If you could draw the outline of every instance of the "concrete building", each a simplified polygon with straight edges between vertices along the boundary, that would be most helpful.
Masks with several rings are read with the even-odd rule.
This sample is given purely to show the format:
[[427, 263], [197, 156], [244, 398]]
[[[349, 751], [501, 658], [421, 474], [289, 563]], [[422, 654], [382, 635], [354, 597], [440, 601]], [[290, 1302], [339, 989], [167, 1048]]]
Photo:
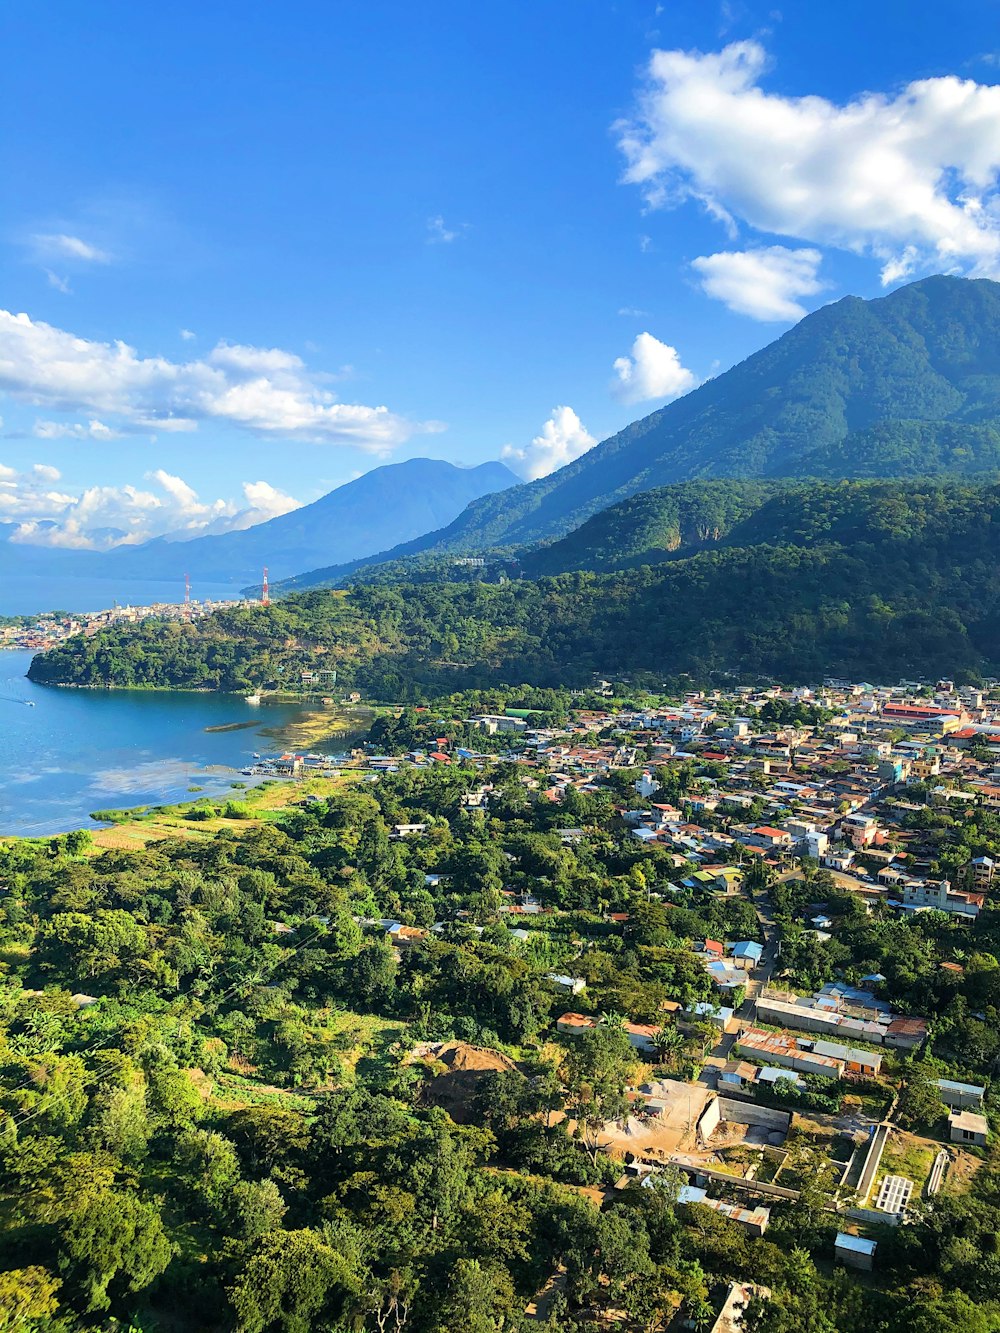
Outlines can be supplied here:
[[952, 1142], [980, 1146], [987, 1146], [989, 1132], [989, 1125], [985, 1116], [966, 1110], [952, 1110], [949, 1117], [950, 1138]]
[[735, 967], [748, 971], [751, 971], [760, 964], [763, 953], [763, 945], [753, 941], [739, 941], [732, 946], [732, 961]]

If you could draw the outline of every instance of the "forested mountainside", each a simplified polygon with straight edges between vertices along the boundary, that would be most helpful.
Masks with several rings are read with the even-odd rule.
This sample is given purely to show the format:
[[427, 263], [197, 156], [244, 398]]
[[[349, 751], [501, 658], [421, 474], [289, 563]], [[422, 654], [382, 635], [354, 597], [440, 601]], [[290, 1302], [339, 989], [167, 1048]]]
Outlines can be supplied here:
[[594, 672], [632, 676], [729, 671], [805, 679], [832, 672], [884, 678], [904, 673], [972, 672], [1000, 661], [1000, 569], [997, 558], [1000, 487], [853, 482], [776, 492], [733, 528], [725, 544], [659, 565], [605, 574], [580, 572], [500, 583], [374, 584], [291, 596], [271, 606], [224, 610], [195, 624], [149, 622], [75, 639], [33, 660], [30, 675], [35, 680], [88, 685], [166, 685], [237, 690], [296, 680], [301, 669], [337, 667], [340, 681], [381, 697], [408, 698], [479, 683], [521, 681], [537, 684], [586, 683]]
[[[850, 296], [810, 314], [786, 334], [745, 361], [596, 446], [574, 462], [544, 478], [473, 502], [448, 528], [386, 551], [382, 558], [400, 559], [423, 552], [473, 552], [530, 544], [563, 536], [611, 503], [652, 488], [701, 477], [741, 478], [976, 475], [1000, 472], [1000, 283], [938, 276], [908, 285], [874, 301]], [[296, 588], [334, 582], [349, 571], [325, 568], [293, 580]]]
[[529, 577], [580, 570], [608, 571], [673, 560], [710, 546], [749, 547], [764, 544], [808, 547], [823, 542], [882, 544], [900, 541], [936, 540], [935, 534], [961, 528], [978, 504], [978, 488], [946, 481], [901, 482], [776, 482], [711, 480], [685, 483], [644, 492], [603, 510], [562, 540], [521, 554], [518, 564]]

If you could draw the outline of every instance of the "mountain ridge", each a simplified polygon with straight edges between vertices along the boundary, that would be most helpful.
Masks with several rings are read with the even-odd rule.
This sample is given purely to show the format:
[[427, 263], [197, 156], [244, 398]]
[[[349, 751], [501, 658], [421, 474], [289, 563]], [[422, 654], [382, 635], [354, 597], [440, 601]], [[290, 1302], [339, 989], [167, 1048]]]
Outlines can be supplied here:
[[148, 621], [76, 638], [34, 659], [28, 675], [34, 680], [84, 685], [157, 686], [235, 690], [269, 688], [320, 665], [338, 670], [338, 683], [374, 698], [404, 701], [500, 683], [587, 686], [596, 674], [639, 682], [687, 673], [699, 681], [721, 673], [805, 682], [833, 672], [857, 679], [995, 671], [1000, 662], [1000, 571], [997, 559], [1000, 485], [863, 480], [783, 487], [751, 497], [726, 538], [710, 548], [640, 568], [495, 581], [358, 584], [343, 592], [310, 591], [261, 606], [227, 608], [191, 625]]
[[193, 580], [232, 583], [234, 595], [245, 583], [258, 583], [264, 565], [277, 580], [319, 560], [364, 558], [375, 554], [384, 541], [402, 533], [412, 538], [455, 517], [469, 501], [497, 488], [516, 484], [517, 478], [503, 462], [491, 461], [467, 468], [438, 459], [416, 458], [375, 468], [302, 507], [245, 529], [181, 539], [175, 533], [135, 546], [122, 546], [103, 552], [36, 546], [9, 541], [18, 525], [5, 524], [7, 541], [0, 540], [0, 551], [16, 562], [19, 573], [98, 578], [129, 580], [164, 578], [164, 569], [189, 574]]
[[[988, 475], [1000, 470], [1000, 284], [989, 280], [938, 276], [915, 282], [871, 301], [851, 295], [811, 313], [773, 342], [681, 398], [632, 423], [550, 476], [475, 501], [446, 527], [380, 553], [377, 561], [400, 560], [423, 553], [478, 553], [560, 539], [610, 504], [656, 487], [712, 477], [755, 478], [865, 476]], [[360, 562], [298, 574], [288, 587], [316, 586], [350, 577]]]

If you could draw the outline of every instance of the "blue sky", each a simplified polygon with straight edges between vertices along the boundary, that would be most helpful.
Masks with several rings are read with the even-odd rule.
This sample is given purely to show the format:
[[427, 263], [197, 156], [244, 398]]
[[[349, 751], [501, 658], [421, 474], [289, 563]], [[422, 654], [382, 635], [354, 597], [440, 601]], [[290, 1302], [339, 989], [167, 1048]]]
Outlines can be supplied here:
[[238, 525], [312, 498], [381, 462], [425, 454], [470, 464], [505, 455], [524, 475], [537, 475], [769, 342], [807, 310], [849, 293], [875, 297], [902, 280], [941, 270], [990, 276], [1000, 270], [1000, 219], [994, 209], [1000, 145], [1000, 50], [994, 0], [952, 0], [947, 11], [920, 0], [836, 4], [618, 0], [427, 0], [145, 5], [7, 0], [0, 22], [6, 125], [0, 140], [0, 390], [0, 517], [21, 523], [23, 538], [86, 545], [104, 527], [132, 534]]

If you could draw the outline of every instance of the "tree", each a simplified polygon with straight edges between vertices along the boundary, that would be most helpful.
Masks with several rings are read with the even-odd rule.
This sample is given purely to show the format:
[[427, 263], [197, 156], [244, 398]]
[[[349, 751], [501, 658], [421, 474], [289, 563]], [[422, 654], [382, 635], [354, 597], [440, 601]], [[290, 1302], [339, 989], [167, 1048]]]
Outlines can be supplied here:
[[135, 1077], [128, 1086], [105, 1088], [93, 1097], [91, 1108], [92, 1122], [90, 1132], [92, 1139], [123, 1160], [132, 1161], [140, 1159], [145, 1153], [151, 1132], [146, 1106], [145, 1081]]
[[359, 1277], [341, 1254], [326, 1244], [311, 1230], [272, 1232], [258, 1239], [230, 1291], [230, 1300], [236, 1316], [237, 1333], [306, 1333], [314, 1329], [335, 1325], [354, 1301], [359, 1285]]
[[108, 1288], [113, 1281], [121, 1283], [129, 1291], [139, 1291], [149, 1285], [168, 1266], [172, 1253], [156, 1206], [122, 1190], [106, 1189], [86, 1194], [74, 1204], [62, 1226], [60, 1268], [82, 1291], [86, 1310], [106, 1310], [110, 1304]]
[[286, 1211], [286, 1206], [277, 1185], [273, 1180], [266, 1179], [261, 1181], [238, 1181], [233, 1187], [228, 1201], [229, 1212], [236, 1234], [243, 1239], [252, 1241], [278, 1228]]
[[628, 1109], [623, 1087], [635, 1060], [632, 1049], [623, 1031], [613, 1026], [601, 1024], [576, 1036], [567, 1053], [565, 1068], [569, 1097], [567, 1113], [576, 1119], [582, 1139], [595, 1166], [600, 1152], [600, 1135], [606, 1121], [620, 1118]]
[[447, 1292], [442, 1302], [435, 1326], [435, 1333], [496, 1333], [508, 1326], [522, 1311], [510, 1275], [502, 1265], [471, 1259], [458, 1259], [449, 1276]]
[[225, 1204], [233, 1187], [240, 1177], [239, 1160], [235, 1147], [228, 1139], [216, 1132], [192, 1128], [178, 1135], [174, 1158], [176, 1173], [184, 1183], [192, 1198], [207, 1212], [217, 1210]]
[[946, 1115], [946, 1107], [939, 1090], [922, 1064], [911, 1062], [907, 1064], [897, 1103], [896, 1116], [899, 1124], [905, 1129], [930, 1129]]
[[118, 975], [133, 975], [137, 962], [148, 953], [149, 943], [146, 931], [128, 911], [101, 911], [89, 915], [79, 912], [56, 913], [43, 927], [38, 952], [38, 964], [45, 971], [56, 973], [73, 984], [82, 978], [109, 980]]
[[379, 940], [364, 945], [350, 963], [350, 972], [353, 990], [363, 1004], [376, 1008], [385, 1003], [393, 993], [398, 966], [394, 952], [387, 942]]
[[460, 1204], [467, 1189], [472, 1156], [468, 1141], [461, 1136], [444, 1112], [436, 1109], [431, 1112], [430, 1121], [413, 1142], [414, 1155], [409, 1175], [409, 1184], [430, 1221], [431, 1230], [436, 1231], [442, 1222], [447, 1222]]
[[379, 1333], [402, 1333], [409, 1320], [412, 1303], [417, 1287], [416, 1280], [410, 1271], [393, 1269], [387, 1279], [379, 1284], [369, 1295], [369, 1309], [372, 1314]]
[[55, 1314], [58, 1308], [57, 1294], [62, 1284], [43, 1267], [33, 1266], [0, 1272], [0, 1329], [5, 1333], [23, 1329], [33, 1320], [44, 1320]]

